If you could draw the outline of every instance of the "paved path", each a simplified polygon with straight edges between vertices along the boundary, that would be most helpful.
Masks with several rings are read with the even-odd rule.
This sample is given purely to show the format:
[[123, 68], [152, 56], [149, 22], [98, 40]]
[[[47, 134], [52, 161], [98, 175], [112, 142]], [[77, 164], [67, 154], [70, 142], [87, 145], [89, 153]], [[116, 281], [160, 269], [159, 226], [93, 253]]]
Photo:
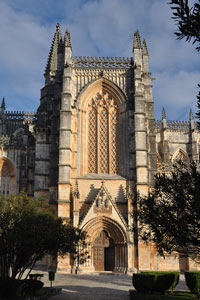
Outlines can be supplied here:
[[[133, 289], [132, 282], [132, 277], [127, 275], [122, 274], [104, 273], [80, 274], [75, 275], [67, 274], [61, 274], [57, 273], [55, 277], [55, 281], [53, 282], [53, 286], [62, 288], [62, 294], [58, 295], [51, 298], [53, 300], [65, 300], [63, 299], [72, 300], [76, 299], [87, 300], [110, 300], [114, 299], [119, 300], [129, 300], [129, 290]], [[185, 276], [181, 275], [181, 279], [177, 288], [179, 290], [185, 290], [187, 289], [184, 282], [184, 277]], [[45, 275], [42, 280], [45, 284], [45, 286], [50, 286], [48, 279], [47, 273], [43, 272]]]

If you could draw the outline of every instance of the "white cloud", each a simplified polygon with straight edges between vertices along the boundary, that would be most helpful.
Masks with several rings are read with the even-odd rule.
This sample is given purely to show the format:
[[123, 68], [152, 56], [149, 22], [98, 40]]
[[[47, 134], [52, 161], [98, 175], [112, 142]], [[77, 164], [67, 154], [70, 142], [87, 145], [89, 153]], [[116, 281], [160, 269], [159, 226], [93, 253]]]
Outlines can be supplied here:
[[196, 110], [196, 103], [197, 85], [199, 81], [200, 76], [200, 72], [193, 72], [181, 71], [175, 74], [171, 74], [166, 72], [156, 74], [157, 79], [154, 84], [155, 87], [154, 92], [154, 99], [155, 103], [156, 115], [161, 117], [161, 113], [163, 106], [166, 110], [167, 114], [167, 119], [175, 120], [176, 119], [189, 119], [189, 109], [192, 108], [194, 113]]
[[199, 55], [196, 51], [194, 45], [188, 44], [184, 41], [177, 41], [173, 32], [177, 29], [172, 19], [172, 11], [166, 1], [154, 0], [95, 0], [91, 1], [75, 0], [59, 0], [55, 6], [55, 0], [14, 0], [0, 0], [0, 47], [1, 51], [0, 62], [0, 96], [6, 96], [7, 108], [16, 106], [18, 110], [21, 102], [21, 109], [36, 109], [39, 100], [40, 89], [43, 85], [43, 74], [56, 24], [59, 19], [64, 33], [66, 26], [71, 32], [73, 55], [92, 56], [132, 56], [133, 32], [138, 28], [142, 36], [146, 39], [150, 55], [150, 71], [157, 80], [154, 84], [155, 108], [157, 119], [159, 110], [164, 104], [171, 118], [187, 117], [184, 112], [191, 106], [195, 108], [196, 85], [200, 81], [197, 69], [199, 61]]

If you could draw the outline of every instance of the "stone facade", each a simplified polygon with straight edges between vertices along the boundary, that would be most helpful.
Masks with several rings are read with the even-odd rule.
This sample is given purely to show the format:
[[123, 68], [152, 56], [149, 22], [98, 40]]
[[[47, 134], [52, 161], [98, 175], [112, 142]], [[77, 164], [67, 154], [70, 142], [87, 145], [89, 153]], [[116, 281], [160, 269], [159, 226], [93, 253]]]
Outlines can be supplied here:
[[[45, 84], [41, 91], [40, 104], [36, 115], [12, 112], [5, 112], [5, 105], [3, 101], [1, 109], [0, 140], [2, 145], [0, 162], [1, 174], [1, 180], [10, 180], [13, 187], [7, 193], [17, 193], [23, 188], [36, 197], [44, 196], [52, 204], [57, 205], [58, 215], [68, 222], [86, 231], [88, 235], [88, 250], [90, 257], [85, 264], [79, 267], [84, 271], [91, 271], [112, 270], [124, 272], [131, 272], [140, 269], [187, 269], [191, 263], [171, 256], [164, 260], [157, 255], [152, 245], [147, 246], [137, 239], [132, 230], [133, 221], [132, 216], [134, 193], [139, 192], [146, 196], [154, 185], [154, 176], [157, 171], [164, 171], [168, 169], [172, 161], [180, 157], [186, 160], [199, 160], [199, 141], [200, 135], [196, 129], [191, 111], [188, 122], [167, 122], [164, 109], [161, 121], [155, 121], [154, 114], [154, 102], [152, 96], [152, 79], [148, 62], [149, 57], [146, 42], [141, 43], [139, 33], [134, 33], [133, 50], [132, 58], [110, 57], [73, 57], [70, 33], [66, 30], [63, 40], [60, 27], [58, 23], [53, 40], [45, 72]], [[58, 259], [58, 268], [70, 272], [75, 267], [69, 255], [64, 259]], [[8, 124], [13, 124], [12, 130], [8, 129]]]

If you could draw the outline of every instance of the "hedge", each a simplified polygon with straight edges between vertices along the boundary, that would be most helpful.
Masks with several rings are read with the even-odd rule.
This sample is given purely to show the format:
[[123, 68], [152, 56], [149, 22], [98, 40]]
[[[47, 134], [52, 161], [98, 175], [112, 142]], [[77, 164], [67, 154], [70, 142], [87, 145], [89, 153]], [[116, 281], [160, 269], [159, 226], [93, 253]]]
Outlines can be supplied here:
[[169, 290], [173, 291], [173, 290], [178, 283], [179, 281], [179, 272], [172, 272], [152, 271], [144, 271], [138, 274], [133, 274], [133, 285], [136, 290], [141, 293], [146, 294], [144, 293], [154, 292], [163, 293]]
[[154, 287], [153, 290], [154, 291], [158, 292], [163, 293], [168, 290], [171, 290], [173, 293], [174, 288], [175, 288], [179, 281], [179, 272], [171, 271], [143, 271], [140, 273], [147, 274], [151, 274], [155, 275], [156, 278], [156, 282]]
[[199, 298], [200, 296], [200, 271], [186, 271], [185, 274], [185, 280], [187, 285], [191, 292], [195, 293]]
[[149, 274], [143, 274], [139, 273], [141, 274], [133, 274], [132, 280], [134, 288], [139, 292], [143, 294], [145, 294], [151, 291], [153, 288], [155, 284], [155, 275]]

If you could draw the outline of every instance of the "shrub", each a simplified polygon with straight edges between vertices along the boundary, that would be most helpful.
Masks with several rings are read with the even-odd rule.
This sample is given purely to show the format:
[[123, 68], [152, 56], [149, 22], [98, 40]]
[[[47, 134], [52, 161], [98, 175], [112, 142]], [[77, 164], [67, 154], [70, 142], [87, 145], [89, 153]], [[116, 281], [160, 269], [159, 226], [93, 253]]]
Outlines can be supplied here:
[[155, 275], [155, 284], [152, 290], [153, 291], [161, 293], [163, 293], [168, 290], [171, 290], [173, 293], [174, 288], [175, 288], [179, 281], [179, 272], [159, 271], [144, 271], [141, 273], [146, 274], [150, 274]]
[[38, 280], [29, 279], [26, 279], [22, 281], [27, 285], [27, 289], [30, 293], [31, 295], [35, 296], [39, 290], [43, 287], [44, 283]]
[[156, 276], [156, 280], [155, 284], [153, 288], [153, 291], [160, 293], [163, 293], [169, 290], [173, 283], [174, 283], [175, 279], [175, 276], [172, 272], [171, 274], [159, 274]]
[[22, 280], [14, 279], [15, 278], [2, 277], [4, 278], [0, 278], [0, 295], [1, 299], [13, 299], [13, 298], [17, 299], [22, 299], [23, 297], [24, 292], [25, 284]]
[[139, 292], [143, 294], [150, 292], [153, 288], [155, 283], [155, 275], [149, 274], [145, 274], [139, 273], [141, 274], [133, 274], [132, 281], [134, 288]]
[[196, 271], [189, 271], [185, 272], [185, 277], [186, 283], [191, 292], [195, 293], [199, 298], [200, 296], [200, 272]]

